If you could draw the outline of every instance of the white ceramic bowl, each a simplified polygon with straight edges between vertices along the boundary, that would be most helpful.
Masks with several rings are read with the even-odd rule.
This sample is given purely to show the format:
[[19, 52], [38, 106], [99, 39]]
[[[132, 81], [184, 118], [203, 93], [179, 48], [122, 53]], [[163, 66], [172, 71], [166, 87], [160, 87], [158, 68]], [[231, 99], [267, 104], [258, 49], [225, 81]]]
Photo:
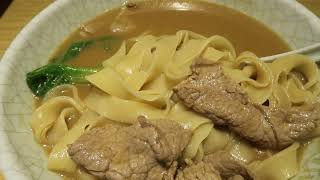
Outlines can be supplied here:
[[[47, 63], [49, 56], [60, 43], [74, 30], [83, 22], [109, 9], [116, 7], [123, 3], [123, 0], [60, 0], [55, 2], [34, 18], [20, 33], [12, 43], [2, 59], [0, 67], [0, 101], [2, 105], [0, 109], [0, 169], [8, 180], [43, 179], [61, 179], [57, 175], [48, 171], [46, 167], [46, 158], [40, 147], [33, 141], [33, 137], [28, 123], [31, 112], [32, 101], [32, 97], [25, 83], [25, 74], [30, 71], [38, 67]], [[206, 1], [216, 2], [234, 8], [254, 17], [265, 24], [270, 27], [289, 43], [292, 48], [298, 48], [306, 46], [316, 42], [320, 42], [320, 20], [301, 5], [292, 0], [208, 0]]]

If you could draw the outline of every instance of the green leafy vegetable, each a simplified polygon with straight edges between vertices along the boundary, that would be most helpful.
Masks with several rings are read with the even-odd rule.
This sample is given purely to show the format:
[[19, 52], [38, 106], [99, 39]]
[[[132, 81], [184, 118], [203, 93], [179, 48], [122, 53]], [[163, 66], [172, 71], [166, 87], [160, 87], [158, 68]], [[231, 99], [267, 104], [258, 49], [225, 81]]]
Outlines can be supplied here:
[[40, 97], [44, 95], [51, 89], [59, 85], [66, 84], [77, 84], [88, 83], [88, 82], [85, 78], [85, 76], [92, 74], [98, 71], [98, 69], [92, 68], [80, 68], [62, 64], [51, 64], [44, 66], [26, 74], [26, 81], [28, 86], [34, 95], [38, 96]]
[[73, 84], [88, 83], [84, 76], [86, 76], [96, 72], [101, 68], [85, 68], [75, 67], [63, 64], [69, 61], [80, 54], [83, 50], [89, 47], [95, 43], [102, 43], [104, 50], [112, 50], [115, 44], [120, 42], [118, 38], [113, 36], [103, 36], [97, 38], [86, 40], [76, 42], [71, 44], [70, 46], [64, 54], [58, 58], [54, 59], [54, 63], [44, 66], [26, 74], [26, 81], [28, 86], [33, 94], [40, 97], [44, 95], [51, 89], [59, 85], [66, 84]]
[[116, 42], [119, 42], [119, 40], [117, 37], [111, 36], [103, 36], [101, 37], [100, 37], [92, 39], [80, 41], [72, 43], [67, 50], [63, 55], [57, 58], [54, 58], [53, 61], [55, 63], [65, 63], [69, 61], [77, 56], [85, 49], [98, 42], [102, 42], [105, 50], [111, 50], [113, 46]]

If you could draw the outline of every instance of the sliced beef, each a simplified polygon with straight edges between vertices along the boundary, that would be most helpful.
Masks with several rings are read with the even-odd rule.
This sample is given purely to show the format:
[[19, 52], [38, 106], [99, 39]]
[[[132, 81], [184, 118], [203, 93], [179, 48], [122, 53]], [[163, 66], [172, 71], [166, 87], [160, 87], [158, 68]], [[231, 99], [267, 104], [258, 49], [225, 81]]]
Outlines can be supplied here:
[[162, 119], [154, 121], [150, 121], [140, 116], [136, 124], [127, 127], [111, 124], [106, 124], [105, 126], [95, 128], [84, 134], [72, 144], [68, 148], [68, 152], [71, 158], [78, 164], [86, 169], [90, 173], [99, 177], [114, 180], [122, 180], [126, 179], [135, 180], [152, 179], [157, 180], [156, 177], [163, 177], [162, 179], [170, 180], [175, 172], [173, 172], [174, 167], [168, 170], [169, 166], [174, 164], [191, 138], [191, 131], [184, 129], [177, 123], [173, 121]]
[[320, 107], [318, 104], [309, 109], [293, 108], [288, 110], [268, 108], [264, 106], [251, 103], [249, 97], [239, 85], [229, 77], [223, 73], [223, 70], [220, 64], [196, 64], [192, 66], [192, 75], [183, 81], [174, 88], [176, 94], [183, 104], [197, 112], [211, 119], [215, 124], [226, 126], [240, 136], [261, 147], [266, 148], [281, 149], [290, 145], [296, 140], [303, 139], [315, 129], [320, 118]]
[[202, 161], [197, 163], [188, 162], [188, 166], [178, 171], [178, 173], [176, 177], [176, 180], [221, 180], [221, 178], [219, 172], [214, 168], [212, 164], [203, 162]]
[[175, 162], [174, 161], [168, 170], [160, 165], [159, 165], [151, 169], [148, 173], [147, 180], [174, 180], [178, 164], [176, 161]]
[[204, 157], [203, 162], [212, 165], [212, 167], [218, 171], [223, 179], [234, 179], [232, 180], [240, 179], [251, 180], [255, 179], [253, 174], [246, 166], [236, 159], [229, 153], [225, 151], [218, 151], [218, 152], [208, 155]]
[[[173, 121], [164, 119], [149, 121], [143, 117], [138, 117], [138, 121], [143, 129], [144, 127], [144, 131], [139, 131], [136, 138], [139, 138], [143, 140], [147, 141], [152, 148], [155, 155], [159, 161], [164, 162], [168, 165], [171, 165], [173, 161], [177, 160], [177, 159], [181, 154], [184, 149], [187, 145], [190, 139], [192, 134], [191, 130], [184, 129], [181, 125]], [[145, 133], [147, 128], [150, 133]]]
[[68, 152], [71, 158], [79, 165], [85, 169], [90, 173], [102, 179], [115, 180], [192, 180], [196, 179], [201, 180], [218, 180], [222, 179], [229, 180], [246, 179], [250, 180], [253, 177], [243, 164], [232, 158], [231, 155], [225, 152], [220, 152], [205, 156], [202, 162], [193, 163], [191, 160], [186, 160], [186, 165], [182, 167], [178, 167], [178, 159], [187, 145], [191, 137], [191, 131], [183, 129], [180, 125], [173, 121], [162, 119], [151, 121], [140, 116], [136, 124], [129, 126], [123, 126], [115, 124], [108, 124], [93, 129], [84, 134], [68, 147]]
[[206, 155], [202, 161], [195, 163], [187, 159], [186, 162], [187, 166], [178, 171], [177, 175], [176, 180], [195, 180], [193, 179], [202, 180], [221, 180], [219, 179], [226, 180], [253, 180], [255, 176], [247, 167], [245, 164], [243, 164], [238, 160], [233, 157], [229, 152], [224, 151], [220, 151], [212, 154]]

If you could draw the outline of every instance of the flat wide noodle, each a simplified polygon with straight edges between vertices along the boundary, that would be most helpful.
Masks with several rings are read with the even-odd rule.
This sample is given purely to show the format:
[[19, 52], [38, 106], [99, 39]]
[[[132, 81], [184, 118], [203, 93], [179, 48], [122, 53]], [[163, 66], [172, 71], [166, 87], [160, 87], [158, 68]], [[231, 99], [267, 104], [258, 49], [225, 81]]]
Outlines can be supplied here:
[[125, 44], [120, 49], [111, 59], [104, 62], [104, 69], [92, 75], [86, 76], [87, 80], [108, 94], [112, 96], [127, 100], [150, 103], [159, 107], [165, 106], [172, 93], [171, 91], [174, 86], [191, 73], [190, 66], [194, 61], [195, 58], [201, 57], [204, 52], [207, 58], [213, 61], [217, 61], [221, 59], [233, 61], [235, 57], [235, 51], [231, 43], [221, 36], [214, 36], [210, 38], [206, 38], [200, 35], [187, 31], [180, 31], [175, 35], [169, 35], [158, 37], [148, 35], [136, 38], [135, 43], [127, 53]]
[[70, 97], [64, 96], [57, 96], [59, 97], [52, 98], [47, 101], [43, 105], [36, 109], [31, 118], [31, 126], [33, 130], [35, 138], [39, 144], [53, 145], [58, 142], [60, 138], [66, 134], [68, 130], [67, 119], [68, 119], [67, 115], [70, 113], [78, 113], [80, 114], [86, 109], [74, 99]]
[[71, 144], [84, 133], [84, 132], [89, 130], [94, 127], [103, 120], [103, 119], [96, 114], [92, 112], [88, 111], [89, 112], [84, 113], [80, 119], [78, 121], [60, 140], [53, 148], [49, 155], [48, 164], [48, 169], [51, 170], [62, 173], [63, 174], [71, 174], [75, 173], [77, 169], [77, 165], [71, 159], [67, 151], [67, 145]]
[[228, 144], [231, 143], [232, 139], [231, 135], [228, 132], [216, 129], [217, 128], [212, 128], [210, 133], [206, 139], [204, 140], [203, 145], [204, 152], [207, 154], [215, 153], [216, 152], [225, 149]]
[[258, 179], [261, 180], [286, 180], [294, 176], [298, 173], [299, 169], [299, 166], [297, 158], [297, 151], [299, 147], [299, 143], [296, 143], [283, 150], [267, 159], [263, 161], [256, 161], [250, 164], [250, 167], [252, 171], [256, 174]]
[[[319, 74], [317, 66], [314, 62], [307, 57], [302, 55], [291, 55], [278, 59], [270, 64], [274, 80], [273, 79], [274, 85], [272, 97], [269, 100], [269, 104], [274, 107], [280, 107], [287, 108], [293, 105], [308, 105], [312, 104], [316, 100], [317, 92], [319, 92]], [[305, 82], [300, 79], [303, 78]]]
[[263, 104], [270, 96], [272, 92], [273, 85], [272, 80], [272, 74], [270, 68], [266, 64], [259, 60], [257, 56], [252, 53], [248, 52], [244, 52], [237, 57], [235, 63], [231, 66], [225, 66], [224, 71], [228, 75], [242, 86], [249, 96], [252, 101], [257, 104]]
[[109, 119], [119, 122], [123, 123], [132, 124], [136, 121], [137, 117], [141, 115], [151, 119], [163, 118], [165, 115], [165, 109], [159, 109], [151, 105], [144, 103], [133, 101], [121, 99], [115, 96], [111, 96], [107, 94], [96, 92], [91, 92], [85, 100], [85, 104], [86, 104], [88, 108]]
[[201, 144], [204, 140], [209, 134], [213, 126], [212, 123], [208, 123], [200, 126], [195, 130], [191, 139], [188, 145], [185, 149], [183, 155], [184, 160], [186, 158], [187, 158], [191, 159], [195, 157], [198, 151], [198, 149]]
[[47, 93], [43, 99], [44, 103], [45, 102], [52, 98], [59, 96], [65, 96], [73, 98], [76, 101], [81, 104], [83, 102], [80, 99], [78, 89], [74, 85], [64, 84], [66, 85], [61, 85], [56, 87], [52, 89]]
[[[125, 42], [114, 56], [103, 63], [104, 69], [97, 73], [86, 77], [90, 82], [103, 91], [104, 95], [91, 94], [86, 100], [86, 106], [111, 120], [128, 123], [133, 123], [138, 115], [144, 115], [150, 118], [168, 118], [178, 122], [194, 131], [193, 139], [185, 152], [184, 157], [192, 158], [196, 156], [198, 160], [202, 153], [210, 153], [225, 148], [228, 143], [230, 152], [244, 162], [249, 163], [257, 158], [257, 152], [255, 148], [215, 129], [209, 129], [208, 119], [188, 110], [179, 103], [171, 103], [172, 88], [192, 73], [190, 67], [197, 59], [201, 58], [212, 63], [221, 63], [225, 73], [237, 82], [248, 94], [253, 103], [273, 107], [282, 107], [287, 108], [292, 106], [309, 105], [313, 103], [320, 92], [319, 75], [316, 65], [305, 56], [295, 55], [282, 58], [271, 63], [264, 63], [257, 56], [250, 52], [244, 52], [237, 57], [231, 42], [220, 36], [214, 36], [207, 38], [201, 35], [188, 31], [179, 31], [174, 35], [165, 35], [158, 37], [150, 35], [143, 35], [134, 39], [133, 46], [128, 50]], [[302, 74], [299, 78], [296, 72]], [[202, 150], [197, 148], [202, 146]]]
[[234, 138], [227, 148], [231, 155], [236, 159], [244, 163], [244, 164], [248, 164], [250, 163], [258, 158], [258, 151], [254, 147], [243, 140], [237, 139], [239, 138]]
[[300, 166], [300, 170], [299, 173], [291, 180], [315, 180], [319, 178], [320, 174], [320, 162], [319, 164], [320, 156], [320, 152], [319, 154], [320, 146], [320, 138], [316, 138], [302, 147], [302, 150], [303, 154], [301, 160]]
[[200, 116], [194, 112], [189, 110], [181, 104], [179, 103], [178, 103], [173, 106], [168, 115], [167, 118], [175, 121], [181, 124], [186, 128], [193, 130], [194, 130], [200, 126], [200, 125], [212, 122], [209, 119], [202, 116]]
[[[234, 156], [245, 163], [251, 163], [251, 167], [262, 180], [267, 179], [280, 180], [289, 178], [298, 173], [297, 150], [299, 145], [295, 144], [263, 161], [254, 161], [257, 157], [256, 149], [246, 143], [235, 138], [228, 132], [215, 129], [211, 121], [203, 116], [189, 110], [177, 101], [173, 101], [173, 87], [191, 74], [190, 67], [198, 58], [210, 63], [220, 63], [223, 67], [224, 72], [236, 81], [246, 92], [253, 103], [278, 108], [288, 108], [294, 106], [307, 106], [319, 100], [320, 91], [319, 74], [317, 66], [307, 57], [300, 55], [294, 55], [281, 58], [271, 63], [263, 63], [255, 54], [248, 52], [241, 53], [237, 58], [233, 45], [226, 39], [217, 35], [208, 38], [193, 32], [182, 30], [173, 35], [154, 36], [150, 35], [143, 35], [123, 43], [118, 52], [104, 62], [102, 70], [86, 77], [89, 82], [100, 90], [93, 89], [83, 101], [79, 97], [77, 87], [70, 85], [65, 85], [54, 88], [45, 97], [41, 106], [34, 111], [31, 120], [31, 125], [35, 138], [38, 143], [52, 146], [53, 148], [49, 155], [48, 169], [65, 174], [71, 173], [76, 174], [79, 179], [90, 179], [89, 175], [82, 173], [70, 158], [67, 152], [67, 145], [72, 143], [86, 131], [102, 122], [108, 123], [113, 122], [132, 124], [136, 121], [137, 117], [142, 115], [149, 119], [157, 119], [166, 118], [177, 122], [194, 132], [192, 138], [183, 154], [183, 158], [190, 158], [200, 161], [204, 155], [222, 150], [228, 150]], [[320, 127], [314, 131], [314, 136], [320, 136]], [[69, 122], [71, 116], [76, 118]]]

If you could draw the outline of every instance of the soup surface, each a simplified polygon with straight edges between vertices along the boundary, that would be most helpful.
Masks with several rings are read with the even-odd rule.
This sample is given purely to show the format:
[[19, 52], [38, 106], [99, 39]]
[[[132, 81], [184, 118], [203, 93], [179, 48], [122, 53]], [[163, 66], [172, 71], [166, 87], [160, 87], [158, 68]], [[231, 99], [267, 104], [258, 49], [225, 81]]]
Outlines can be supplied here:
[[[109, 35], [118, 37], [123, 40], [135, 37], [144, 34], [160, 35], [169, 34], [173, 34], [180, 30], [189, 30], [204, 35], [208, 37], [214, 35], [220, 35], [231, 41], [238, 53], [245, 51], [250, 51], [261, 57], [285, 52], [290, 50], [289, 46], [275, 33], [270, 29], [256, 20], [242, 13], [223, 6], [204, 2], [185, 1], [163, 1], [141, 2], [133, 4], [123, 8], [118, 8], [107, 12], [84, 24], [70, 36], [63, 43], [54, 54], [54, 57], [62, 54], [69, 46], [73, 42], [85, 39], [89, 39], [102, 36]], [[117, 47], [107, 50], [98, 45], [86, 49], [70, 63], [76, 66], [95, 66], [115, 53]]]

